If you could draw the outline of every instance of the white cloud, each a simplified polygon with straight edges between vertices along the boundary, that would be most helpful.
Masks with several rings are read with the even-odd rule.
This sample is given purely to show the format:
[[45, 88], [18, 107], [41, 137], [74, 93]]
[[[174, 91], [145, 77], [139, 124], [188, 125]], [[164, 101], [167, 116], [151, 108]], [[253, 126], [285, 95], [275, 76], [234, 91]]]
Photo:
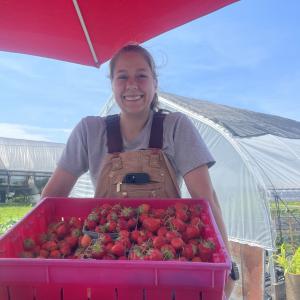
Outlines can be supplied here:
[[65, 142], [71, 130], [70, 129], [52, 128], [45, 128], [25, 125], [21, 124], [11, 123], [0, 123], [0, 135], [1, 137], [21, 139], [32, 140], [44, 141], [61, 142]]

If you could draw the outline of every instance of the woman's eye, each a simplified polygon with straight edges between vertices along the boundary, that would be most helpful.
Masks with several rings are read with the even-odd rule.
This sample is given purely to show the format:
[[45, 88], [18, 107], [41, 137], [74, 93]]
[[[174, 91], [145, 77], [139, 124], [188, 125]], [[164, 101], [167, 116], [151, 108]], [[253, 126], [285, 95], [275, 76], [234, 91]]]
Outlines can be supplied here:
[[145, 74], [140, 74], [137, 76], [139, 79], [143, 79], [149, 77]]
[[127, 76], [125, 75], [121, 75], [117, 76], [117, 79], [122, 80], [128, 79], [127, 78]]

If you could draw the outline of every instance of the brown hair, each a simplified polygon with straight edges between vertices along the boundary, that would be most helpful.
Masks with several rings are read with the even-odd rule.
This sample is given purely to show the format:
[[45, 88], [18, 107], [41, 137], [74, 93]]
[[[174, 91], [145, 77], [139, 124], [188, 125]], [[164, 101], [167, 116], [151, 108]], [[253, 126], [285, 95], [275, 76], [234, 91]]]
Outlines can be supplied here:
[[[109, 72], [110, 70], [109, 76], [112, 81], [113, 79], [113, 73], [115, 68], [116, 62], [121, 55], [128, 52], [135, 52], [141, 54], [144, 58], [145, 60], [148, 64], [152, 73], [153, 77], [156, 81], [157, 83], [157, 79], [156, 66], [153, 58], [149, 51], [139, 45], [135, 44], [128, 44], [117, 51], [111, 59], [109, 63]], [[150, 108], [153, 110], [158, 110], [158, 96], [156, 92], [152, 101]]]

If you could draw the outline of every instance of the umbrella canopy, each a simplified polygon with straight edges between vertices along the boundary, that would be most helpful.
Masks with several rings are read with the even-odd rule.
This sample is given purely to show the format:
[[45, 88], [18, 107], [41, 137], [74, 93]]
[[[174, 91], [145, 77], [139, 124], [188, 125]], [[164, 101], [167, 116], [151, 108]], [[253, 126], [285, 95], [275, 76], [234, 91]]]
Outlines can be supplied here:
[[141, 43], [162, 33], [221, 8], [238, 0], [154, 0], [150, 1], [132, 0], [55, 0], [48, 1], [32, 0], [23, 1], [16, 0], [0, 0], [0, 50], [35, 55], [67, 61], [86, 65], [97, 66], [110, 59], [117, 49], [132, 41]]

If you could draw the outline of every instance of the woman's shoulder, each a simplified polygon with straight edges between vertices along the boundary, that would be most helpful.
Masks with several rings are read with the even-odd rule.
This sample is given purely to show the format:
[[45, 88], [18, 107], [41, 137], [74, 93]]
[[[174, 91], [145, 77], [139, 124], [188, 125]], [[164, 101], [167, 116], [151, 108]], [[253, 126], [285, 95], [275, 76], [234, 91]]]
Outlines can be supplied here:
[[190, 123], [190, 122], [187, 116], [184, 114], [180, 112], [169, 112], [171, 113], [167, 113], [165, 119], [167, 124], [170, 125], [177, 125], [183, 123], [183, 124]]
[[83, 117], [79, 122], [77, 126], [78, 127], [87, 132], [94, 131], [104, 130], [105, 128], [105, 119], [104, 117], [96, 116], [85, 116], [87, 117]]

